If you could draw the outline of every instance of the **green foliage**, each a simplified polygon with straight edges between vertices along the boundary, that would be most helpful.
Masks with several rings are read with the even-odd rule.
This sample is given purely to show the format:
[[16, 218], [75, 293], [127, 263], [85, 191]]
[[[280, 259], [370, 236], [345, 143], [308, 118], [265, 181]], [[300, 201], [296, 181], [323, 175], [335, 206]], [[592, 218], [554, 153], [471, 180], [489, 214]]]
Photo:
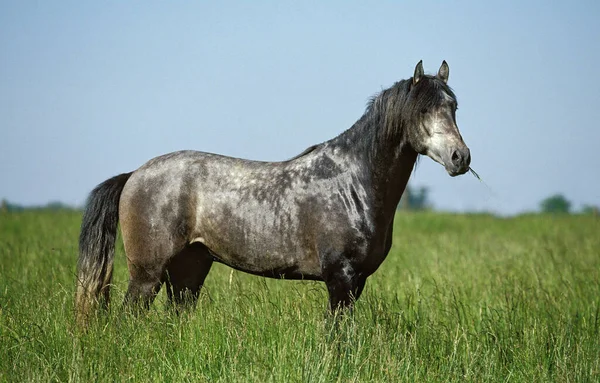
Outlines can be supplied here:
[[543, 213], [550, 213], [569, 214], [571, 206], [571, 202], [566, 199], [563, 195], [557, 194], [544, 199], [540, 204], [540, 208]]
[[599, 216], [600, 214], [600, 209], [598, 206], [588, 205], [584, 205], [582, 208], [581, 213], [584, 214], [588, 215]]
[[45, 205], [35, 206], [25, 206], [7, 201], [5, 198], [0, 201], [0, 213], [5, 212], [22, 212], [28, 210], [48, 210], [52, 211], [69, 210], [76, 210], [76, 208], [59, 201], [51, 201]]
[[419, 187], [412, 187], [408, 184], [398, 205], [397, 210], [425, 210], [430, 209], [432, 205], [429, 199], [429, 189], [423, 186]]
[[252, 276], [216, 264], [208, 278], [196, 311], [176, 317], [166, 309], [163, 291], [147, 315], [133, 317], [118, 311], [126, 287], [127, 275], [122, 245], [117, 246], [112, 311], [98, 317], [85, 335], [75, 332], [72, 311], [80, 213], [62, 211], [9, 213], [0, 216], [0, 381], [266, 382], [458, 382], [515, 381], [600, 382], [600, 220], [590, 216], [532, 216], [503, 219], [485, 215], [458, 215], [402, 212], [397, 215], [392, 252], [370, 280], [352, 315], [342, 319], [335, 330], [326, 314], [327, 300], [324, 284], [316, 282], [279, 281]]
[[5, 199], [1, 199], [3, 200], [0, 203], [0, 212], [10, 212], [23, 211], [24, 207], [23, 206], [11, 203]]

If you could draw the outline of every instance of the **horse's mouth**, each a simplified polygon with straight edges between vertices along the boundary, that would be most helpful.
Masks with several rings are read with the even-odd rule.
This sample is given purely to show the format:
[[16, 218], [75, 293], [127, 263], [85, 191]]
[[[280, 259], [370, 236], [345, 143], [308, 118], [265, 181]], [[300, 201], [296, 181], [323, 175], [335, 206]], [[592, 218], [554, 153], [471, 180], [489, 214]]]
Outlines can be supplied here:
[[465, 174], [469, 169], [469, 166], [465, 166], [467, 167], [454, 168], [452, 169], [446, 168], [448, 174], [452, 177], [454, 177]]

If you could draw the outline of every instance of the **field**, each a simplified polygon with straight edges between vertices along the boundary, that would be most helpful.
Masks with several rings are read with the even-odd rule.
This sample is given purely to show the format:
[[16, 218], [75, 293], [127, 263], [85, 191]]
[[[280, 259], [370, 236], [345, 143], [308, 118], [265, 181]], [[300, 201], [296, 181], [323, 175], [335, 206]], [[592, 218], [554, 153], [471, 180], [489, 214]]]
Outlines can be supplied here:
[[249, 276], [216, 264], [208, 278], [196, 311], [178, 317], [166, 308], [163, 290], [149, 313], [135, 318], [118, 311], [128, 281], [121, 243], [117, 249], [112, 311], [99, 317], [85, 335], [75, 332], [73, 316], [74, 281], [80, 213], [42, 212], [0, 213], [0, 381], [48, 381], [265, 382], [316, 382], [513, 381], [600, 382], [600, 219], [592, 216], [525, 216], [503, 219], [485, 215], [460, 215], [425, 213], [400, 213], [396, 220], [394, 245], [385, 263], [371, 278], [353, 314], [342, 318], [335, 328], [326, 313], [327, 298], [323, 283], [282, 281]]

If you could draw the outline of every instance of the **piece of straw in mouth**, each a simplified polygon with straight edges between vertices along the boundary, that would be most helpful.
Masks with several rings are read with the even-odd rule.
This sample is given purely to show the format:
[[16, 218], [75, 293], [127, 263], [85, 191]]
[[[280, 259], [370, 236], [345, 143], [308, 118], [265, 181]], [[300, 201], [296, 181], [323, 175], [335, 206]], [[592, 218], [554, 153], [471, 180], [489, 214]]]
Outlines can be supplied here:
[[480, 177], [477, 172], [476, 172], [470, 167], [469, 166], [469, 171], [480, 181], [482, 181]]

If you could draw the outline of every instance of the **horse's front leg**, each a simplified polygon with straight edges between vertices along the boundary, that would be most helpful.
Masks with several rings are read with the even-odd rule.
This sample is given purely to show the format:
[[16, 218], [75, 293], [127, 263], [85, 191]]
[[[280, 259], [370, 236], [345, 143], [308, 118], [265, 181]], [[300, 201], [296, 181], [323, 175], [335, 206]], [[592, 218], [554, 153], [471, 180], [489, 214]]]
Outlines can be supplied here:
[[354, 267], [349, 262], [337, 261], [327, 265], [323, 271], [324, 278], [329, 294], [329, 300], [331, 312], [351, 310], [355, 301], [359, 298], [365, 285], [367, 276], [362, 273]]

